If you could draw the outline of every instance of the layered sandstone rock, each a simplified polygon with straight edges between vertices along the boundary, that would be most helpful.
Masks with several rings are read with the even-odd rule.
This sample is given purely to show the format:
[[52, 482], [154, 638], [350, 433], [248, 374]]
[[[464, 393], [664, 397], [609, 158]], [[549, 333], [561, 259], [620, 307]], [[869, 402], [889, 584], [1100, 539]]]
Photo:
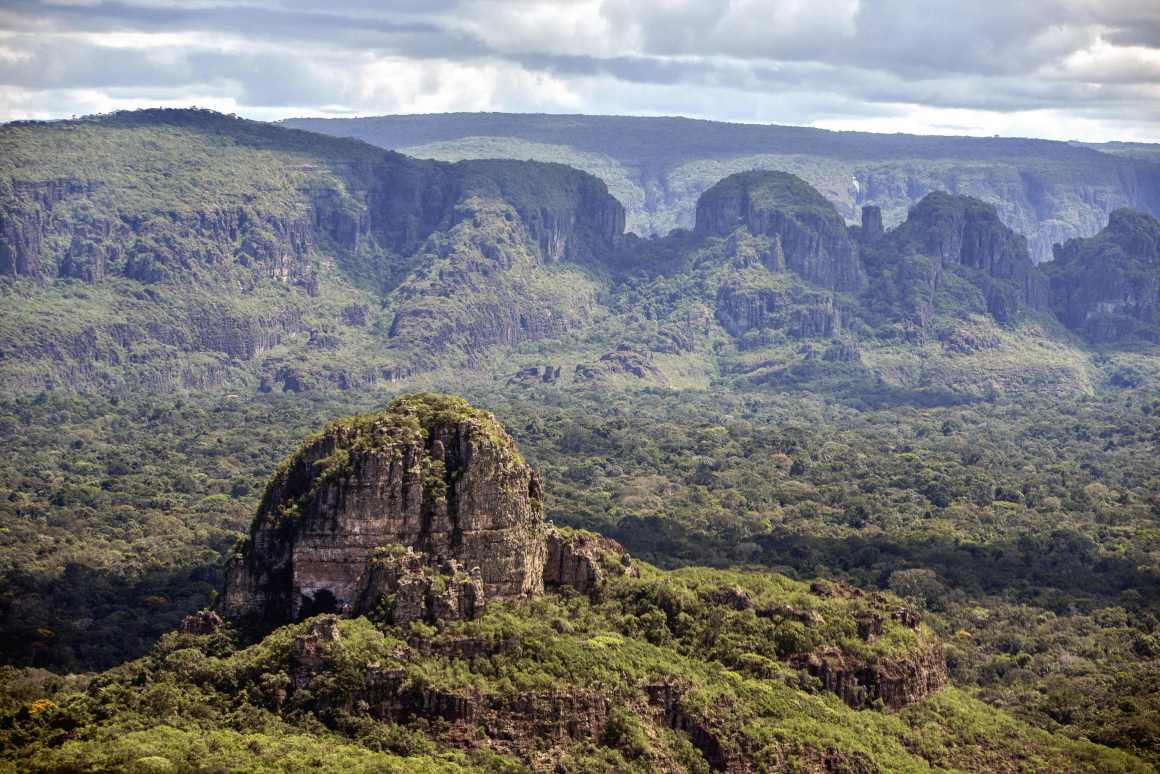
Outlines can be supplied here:
[[[887, 619], [914, 630], [917, 642], [915, 647], [904, 653], [861, 658], [835, 646], [824, 646], [810, 652], [792, 654], [788, 660], [791, 665], [809, 673], [820, 680], [823, 688], [837, 694], [851, 707], [859, 709], [878, 702], [887, 707], [900, 708], [917, 702], [947, 684], [949, 677], [942, 643], [932, 634], [920, 627], [921, 615], [917, 610], [904, 606], [892, 606], [883, 595], [875, 593], [867, 598], [868, 606], [855, 614], [854, 619], [858, 637], [870, 644], [883, 634]], [[822, 596], [856, 598], [866, 596], [859, 590], [848, 586], [821, 581], [814, 584], [812, 591]]]
[[788, 173], [767, 171], [755, 171], [730, 175], [705, 192], [698, 201], [695, 231], [701, 235], [728, 236], [743, 225], [752, 235], [770, 237], [771, 247], [763, 256], [763, 261], [773, 272], [788, 268], [804, 278], [824, 287], [840, 290], [859, 290], [864, 283], [857, 245], [849, 234], [844, 221], [833, 205], [816, 190], [800, 179]]
[[942, 644], [932, 640], [914, 653], [898, 658], [880, 658], [872, 662], [856, 658], [835, 647], [826, 647], [810, 653], [798, 654], [789, 659], [789, 663], [796, 668], [803, 669], [819, 679], [824, 689], [836, 693], [849, 706], [860, 709], [880, 700], [885, 707], [901, 708], [919, 701], [945, 685], [949, 679]]
[[638, 577], [639, 573], [631, 563], [631, 559], [620, 544], [613, 540], [591, 532], [554, 527], [547, 530], [547, 555], [544, 571], [544, 583], [546, 588], [557, 588], [568, 586], [592, 597], [598, 596], [609, 577], [628, 574]]
[[1083, 239], [1072, 239], [1055, 247], [1055, 260], [1043, 266], [1050, 279], [1054, 311], [1067, 326], [1096, 343], [1110, 343], [1129, 340], [1160, 341], [1160, 221], [1142, 212], [1120, 209], [1111, 213], [1107, 226], [1094, 237]]
[[[383, 413], [334, 422], [304, 445], [271, 480], [250, 533], [229, 563], [221, 610], [229, 617], [277, 624], [325, 611], [365, 612], [390, 594], [407, 607], [404, 617], [441, 606], [426, 599], [435, 587], [464, 586], [456, 576], [468, 578], [461, 594], [443, 601], [458, 610], [468, 613], [483, 602], [476, 592], [493, 599], [527, 596], [542, 591], [545, 552], [540, 481], [496, 419], [456, 398], [420, 395], [394, 401]], [[403, 554], [384, 558], [383, 552], [401, 549]]]
[[308, 441], [277, 472], [267, 488], [249, 535], [230, 559], [220, 608], [224, 616], [249, 625], [273, 626], [321, 613], [378, 614], [394, 623], [475, 618], [489, 601], [521, 598], [541, 593], [545, 586], [574, 586], [584, 594], [595, 594], [609, 574], [629, 572], [629, 559], [619, 544], [589, 533], [551, 528], [544, 523], [541, 482], [495, 417], [455, 397], [421, 394], [397, 399], [384, 412], [334, 422]]
[[937, 192], [926, 195], [909, 213], [907, 220], [878, 243], [876, 261], [892, 263], [914, 253], [936, 259], [924, 278], [912, 277], [907, 282], [916, 289], [925, 286], [919, 293], [933, 306], [936, 292], [944, 283], [944, 273], [954, 271], [979, 288], [985, 298], [988, 312], [1000, 322], [1012, 321], [1021, 310], [1044, 308], [1047, 304], [1047, 285], [1041, 273], [1032, 262], [1025, 237], [1006, 226], [1000, 219], [994, 206], [970, 197]]

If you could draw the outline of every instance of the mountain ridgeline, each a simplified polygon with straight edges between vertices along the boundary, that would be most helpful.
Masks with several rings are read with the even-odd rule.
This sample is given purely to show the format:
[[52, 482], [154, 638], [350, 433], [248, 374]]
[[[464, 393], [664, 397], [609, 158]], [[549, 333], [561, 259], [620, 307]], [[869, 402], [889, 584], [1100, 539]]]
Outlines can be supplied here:
[[1160, 217], [1160, 174], [1155, 145], [1089, 145], [1028, 139], [883, 134], [771, 125], [735, 124], [670, 117], [643, 117], [482, 113], [369, 117], [346, 119], [291, 119], [283, 123], [294, 128], [359, 139], [417, 157], [450, 160], [473, 158], [511, 158], [563, 162], [601, 177], [627, 209], [629, 229], [641, 235], [664, 234], [675, 227], [692, 228], [699, 196], [719, 180], [735, 172], [757, 169], [787, 170], [803, 178], [832, 201], [849, 224], [858, 222], [861, 205], [879, 206], [889, 227], [897, 225], [926, 194], [936, 191], [972, 196], [995, 206], [1004, 222], [1027, 237], [1033, 261], [1051, 260], [1053, 244], [1098, 233], [1114, 209], [1133, 208]]
[[[149, 110], [68, 122], [14, 124], [0, 129], [4, 175], [0, 182], [0, 272], [9, 277], [0, 329], [0, 369], [18, 391], [118, 386], [257, 387], [262, 390], [350, 389], [449, 368], [500, 378], [587, 383], [624, 379], [665, 384], [733, 379], [790, 387], [839, 376], [909, 390], [974, 394], [1047, 382], [1061, 389], [1088, 390], [1091, 378], [1057, 320], [1101, 345], [1153, 340], [1157, 273], [1151, 216], [1118, 212], [1100, 236], [1066, 243], [1046, 272], [1033, 264], [1026, 239], [1003, 224], [995, 208], [977, 199], [938, 192], [923, 197], [895, 229], [885, 230], [880, 208], [864, 206], [861, 225], [848, 227], [833, 203], [788, 171], [751, 171], [730, 175], [700, 195], [693, 229], [646, 240], [625, 232], [625, 210], [592, 175], [557, 164], [508, 161], [423, 162], [368, 145], [199, 111]], [[1029, 339], [1046, 341], [1059, 358], [1041, 369], [1007, 365]], [[906, 360], [927, 346], [936, 346], [940, 367], [917, 378]], [[1121, 280], [1089, 281], [1107, 260], [1119, 261]], [[511, 366], [499, 372], [491, 354], [509, 352]]]

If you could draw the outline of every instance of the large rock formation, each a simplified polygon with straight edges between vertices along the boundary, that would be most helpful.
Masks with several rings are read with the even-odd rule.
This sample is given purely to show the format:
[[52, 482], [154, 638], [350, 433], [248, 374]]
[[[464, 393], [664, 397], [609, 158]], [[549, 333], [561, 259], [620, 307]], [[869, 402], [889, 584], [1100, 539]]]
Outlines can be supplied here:
[[956, 271], [981, 290], [985, 298], [987, 311], [1002, 323], [1013, 320], [1021, 309], [1046, 307], [1047, 296], [1045, 280], [1032, 262], [1025, 238], [1004, 225], [993, 206], [970, 197], [937, 192], [926, 195], [909, 213], [906, 221], [876, 245], [876, 259], [871, 262], [878, 269], [884, 264], [913, 255], [927, 256], [935, 260], [932, 271], [926, 274], [924, 295], [932, 300], [946, 272]]
[[[10, 168], [0, 167], [0, 274], [74, 278], [95, 282], [110, 276], [124, 276], [144, 282], [187, 278], [206, 270], [221, 272], [240, 267], [283, 280], [311, 285], [318, 257], [334, 255], [345, 269], [388, 290], [410, 267], [406, 258], [435, 230], [445, 230], [473, 213], [458, 206], [472, 198], [499, 199], [513, 204], [539, 256], [547, 260], [590, 258], [611, 247], [624, 230], [624, 210], [599, 179], [562, 165], [504, 161], [475, 161], [450, 164], [415, 159], [355, 142], [334, 140], [204, 111], [159, 109], [119, 113], [97, 119], [5, 127], [3, 139], [16, 161]], [[228, 188], [173, 183], [174, 167], [182, 163], [181, 151], [196, 155], [204, 143], [219, 143], [222, 137], [238, 145], [237, 158], [211, 156], [203, 173], [208, 181], [220, 174], [230, 176]], [[89, 158], [69, 159], [85, 142], [67, 140], [71, 133], [98, 142], [108, 155], [99, 171], [90, 169]], [[214, 165], [249, 162], [247, 145], [270, 153], [248, 175], [240, 176]], [[183, 149], [140, 155], [139, 144], [179, 142]], [[54, 163], [65, 169], [87, 169], [88, 177], [45, 176]], [[26, 156], [43, 153], [34, 142], [62, 157], [28, 163]]]
[[743, 226], [753, 235], [771, 237], [771, 247], [762, 260], [772, 270], [790, 269], [811, 282], [836, 290], [857, 290], [864, 284], [857, 245], [851, 238], [843, 220], [834, 207], [815, 189], [796, 176], [784, 172], [754, 171], [731, 175], [708, 190], [698, 199], [695, 232], [701, 235], [729, 236], [736, 228]]
[[[101, 295], [118, 295], [119, 309], [76, 316], [74, 326], [24, 326], [0, 345], [4, 363], [44, 361], [52, 377], [17, 383], [18, 389], [91, 385], [99, 376], [115, 373], [202, 388], [257, 371], [269, 389], [299, 390], [329, 383], [344, 389], [428, 369], [451, 354], [476, 358], [493, 347], [561, 335], [589, 320], [597, 289], [579, 266], [602, 262], [622, 237], [625, 212], [599, 179], [562, 165], [509, 161], [472, 161], [452, 164], [414, 159], [359, 143], [303, 133], [199, 110], [144, 110], [75, 121], [27, 123], [0, 128], [0, 275], [32, 278], [51, 292], [61, 277], [102, 285]], [[364, 369], [306, 367], [303, 357], [244, 366], [275, 347], [307, 339], [302, 334], [344, 317], [332, 305], [340, 296], [382, 313], [361, 316], [359, 336], [334, 338], [336, 348], [374, 336], [380, 359]], [[216, 365], [201, 357], [193, 373], [179, 361], [190, 352], [219, 354]], [[125, 278], [150, 286], [105, 282]], [[301, 292], [281, 293], [279, 283]]]
[[497, 420], [490, 414], [453, 397], [422, 394], [396, 399], [384, 412], [334, 422], [312, 438], [282, 466], [269, 483], [248, 537], [229, 561], [220, 608], [226, 617], [261, 626], [276, 625], [324, 612], [378, 613], [396, 622], [474, 617], [489, 600], [522, 598], [542, 592], [545, 585], [572, 585], [584, 593], [593, 594], [607, 574], [594, 550], [622, 557], [624, 551], [611, 541], [594, 542], [586, 533], [557, 533], [544, 523], [541, 482]]
[[[384, 596], [421, 585], [423, 576], [443, 574], [462, 586], [458, 564], [468, 568], [466, 586], [491, 598], [519, 597], [541, 592], [545, 554], [540, 482], [495, 418], [454, 398], [420, 395], [394, 401], [385, 412], [336, 422], [305, 443], [271, 480], [248, 538], [229, 564], [221, 609], [232, 618], [256, 617], [276, 624], [318, 612], [367, 610]], [[480, 584], [472, 584], [470, 573], [478, 567]], [[445, 579], [429, 585], [446, 586]]]
[[1034, 261], [1050, 261], [1053, 243], [1096, 233], [1114, 208], [1131, 207], [1160, 215], [1160, 168], [1143, 153], [1136, 159], [1113, 146], [1024, 139], [873, 134], [766, 125], [732, 124], [673, 118], [479, 113], [368, 117], [348, 119], [289, 119], [288, 125], [334, 135], [352, 137], [424, 157], [452, 158], [496, 157], [556, 159], [566, 155], [572, 164], [604, 179], [628, 209], [629, 228], [640, 235], [663, 234], [675, 227], [692, 227], [697, 198], [723, 176], [747, 169], [780, 169], [795, 172], [824, 193], [848, 221], [856, 220], [860, 204], [880, 205], [887, 225], [896, 225], [928, 192], [942, 190], [971, 195], [996, 205], [1004, 221], [1027, 236]]
[[1066, 325], [1096, 343], [1108, 343], [1129, 339], [1160, 341], [1160, 220], [1140, 212], [1120, 208], [1112, 213], [1106, 227], [1093, 238], [1073, 239], [1055, 247], [1055, 260], [1043, 266], [1050, 279], [1053, 310]]

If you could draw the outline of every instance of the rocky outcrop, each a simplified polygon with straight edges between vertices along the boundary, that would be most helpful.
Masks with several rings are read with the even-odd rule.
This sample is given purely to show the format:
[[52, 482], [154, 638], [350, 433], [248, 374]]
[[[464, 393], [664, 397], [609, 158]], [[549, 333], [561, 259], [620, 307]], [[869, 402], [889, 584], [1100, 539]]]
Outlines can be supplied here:
[[465, 615], [482, 606], [479, 590], [490, 600], [532, 595], [542, 590], [544, 554], [541, 483], [494, 417], [455, 398], [420, 395], [395, 401], [383, 413], [336, 422], [305, 443], [270, 482], [249, 535], [230, 561], [220, 610], [228, 617], [276, 625], [319, 612], [366, 612], [393, 593], [400, 617], [425, 617], [445, 608]]
[[301, 286], [309, 292], [316, 288], [315, 268], [311, 259], [319, 247], [310, 217], [243, 206], [206, 208], [201, 210], [121, 211], [93, 206], [93, 193], [106, 187], [104, 183], [69, 179], [32, 184], [16, 181], [11, 196], [0, 201], [0, 274], [81, 279], [91, 284], [116, 275], [146, 283], [183, 279], [207, 270], [221, 274], [238, 265], [253, 270], [258, 274]]
[[559, 381], [563, 367], [548, 364], [544, 366], [530, 366], [522, 368], [506, 380], [508, 385], [515, 385], [528, 386], [534, 384], [549, 384]]
[[[726, 331], [735, 337], [742, 337], [751, 332], [767, 329], [780, 330], [795, 338], [832, 337], [842, 333], [842, 313], [830, 293], [808, 292], [796, 288], [783, 290], [747, 286], [743, 284], [728, 282], [721, 287], [716, 298], [716, 319]], [[741, 342], [742, 348], [768, 343], [765, 339], [748, 337]]]
[[594, 381], [617, 375], [628, 375], [641, 379], [662, 379], [661, 372], [652, 364], [652, 360], [648, 353], [639, 352], [629, 348], [620, 348], [602, 356], [598, 361], [591, 363], [578, 363], [575, 368], [575, 378], [584, 381]]
[[669, 118], [489, 114], [473, 115], [395, 116], [347, 119], [290, 119], [289, 125], [321, 132], [360, 138], [383, 147], [423, 146], [439, 136], [441, 152], [460, 158], [478, 154], [524, 158], [532, 151], [528, 141], [558, 144], [542, 146], [547, 153], [558, 154], [562, 145], [598, 153], [573, 155], [574, 162], [613, 185], [628, 208], [629, 228], [642, 235], [663, 234], [675, 227], [692, 227], [697, 198], [718, 179], [744, 168], [793, 169], [832, 200], [845, 219], [856, 220], [860, 204], [880, 205], [888, 225], [895, 225], [928, 192], [940, 190], [967, 194], [996, 204], [1004, 221], [1028, 237], [1034, 261], [1051, 260], [1053, 243], [1097, 233], [1115, 208], [1132, 207], [1160, 215], [1160, 174], [1155, 163], [1104, 152], [1106, 146], [1010, 138], [924, 137], [674, 120]]
[[[1021, 310], [1045, 308], [1047, 300], [1046, 284], [1041, 273], [1032, 263], [1025, 238], [1003, 224], [993, 206], [973, 198], [937, 192], [926, 195], [909, 213], [906, 221], [876, 245], [877, 256], [875, 262], [879, 268], [916, 254], [936, 259], [932, 270], [925, 278], [927, 303], [933, 304], [934, 292], [943, 284], [943, 272], [956, 271], [978, 287], [986, 299], [987, 311], [1002, 323], [1014, 320]], [[915, 284], [913, 280], [899, 280], [910, 287]]]
[[788, 268], [808, 280], [824, 287], [840, 290], [858, 290], [864, 282], [857, 245], [851, 238], [843, 220], [834, 207], [819, 192], [797, 177], [784, 172], [756, 171], [731, 175], [710, 188], [698, 199], [695, 230], [698, 235], [727, 237], [742, 225], [753, 235], [771, 237], [773, 247], [766, 253], [766, 264], [774, 271]]
[[203, 610], [184, 617], [180, 626], [179, 631], [184, 634], [196, 636], [202, 636], [214, 633], [224, 625], [224, 621], [219, 614], [211, 610]]
[[867, 205], [862, 207], [861, 212], [861, 230], [859, 234], [860, 241], [867, 243], [873, 243], [883, 236], [884, 232], [883, 218], [880, 206]]
[[355, 596], [354, 610], [374, 612], [391, 623], [403, 623], [415, 620], [428, 621], [473, 619], [482, 612], [487, 598], [481, 570], [478, 566], [465, 570], [459, 561], [453, 559], [434, 564], [428, 555], [417, 553], [411, 546], [380, 549], [363, 570]]
[[[613, 247], [624, 231], [624, 210], [598, 179], [563, 166], [513, 162], [468, 162], [449, 166], [388, 153], [337, 167], [339, 184], [285, 192], [293, 201], [259, 199], [256, 203], [199, 206], [200, 192], [193, 192], [180, 208], [143, 208], [114, 182], [70, 178], [45, 181], [12, 180], [0, 188], [0, 274], [75, 278], [94, 283], [113, 275], [149, 282], [187, 278], [202, 271], [227, 272], [237, 266], [310, 289], [316, 286], [314, 258], [330, 251], [361, 280], [370, 280], [388, 289], [401, 279], [408, 262], [391, 256], [409, 256], [434, 230], [451, 228], [463, 215], [455, 208], [463, 201], [476, 196], [507, 201], [515, 207], [537, 254], [545, 261], [595, 260]], [[358, 251], [381, 255], [370, 277], [350, 261]]]
[[790, 292], [768, 288], [751, 288], [739, 285], [726, 284], [719, 289], [716, 300], [716, 319], [727, 332], [734, 336], [739, 336], [751, 330], [769, 327], [782, 327], [789, 307], [794, 303]]
[[689, 706], [685, 700], [689, 687], [682, 682], [666, 681], [644, 686], [650, 708], [655, 712], [666, 726], [687, 736], [714, 771], [735, 772], [739, 774], [755, 770], [748, 751], [734, 740], [730, 729], [721, 727], [704, 714]]
[[803, 669], [819, 679], [826, 690], [834, 692], [848, 705], [856, 709], [867, 707], [879, 699], [886, 707], [901, 708], [919, 701], [945, 685], [948, 679], [945, 655], [941, 643], [932, 640], [916, 653], [900, 658], [880, 657], [872, 661], [866, 661], [852, 656], [835, 647], [825, 647], [807, 654], [798, 654], [790, 658], [789, 663], [796, 668]]
[[1160, 220], [1136, 211], [1121, 209], [1112, 213], [1106, 226], [1098, 235], [1085, 239], [1072, 239], [1061, 245], [1056, 245], [1054, 261], [1043, 266], [1050, 280], [1052, 309], [1068, 327], [1094, 342], [1104, 344], [1131, 340], [1160, 341]]
[[581, 263], [602, 261], [624, 234], [625, 214], [623, 206], [608, 193], [607, 186], [598, 178], [564, 165], [494, 160], [460, 162], [456, 167], [464, 176], [465, 195], [504, 200], [514, 207], [541, 259], [546, 262], [568, 261]]
[[[838, 694], [850, 707], [860, 709], [880, 701], [885, 707], [900, 708], [921, 700], [946, 684], [949, 677], [942, 643], [925, 628], [920, 628], [921, 614], [911, 607], [891, 605], [885, 596], [877, 593], [867, 595], [859, 589], [840, 583], [819, 580], [812, 585], [811, 592], [820, 596], [850, 599], [866, 598], [867, 605], [853, 616], [858, 637], [870, 644], [883, 634], [887, 620], [915, 631], [917, 646], [904, 654], [863, 658], [832, 645], [824, 646], [810, 652], [792, 654], [788, 660], [789, 665], [807, 672], [820, 680], [823, 688]], [[777, 615], [805, 622], [811, 621], [778, 608]]]
[[519, 599], [567, 585], [594, 597], [610, 575], [632, 572], [631, 561], [619, 544], [594, 534], [548, 527], [543, 521], [542, 484], [495, 417], [453, 397], [421, 394], [397, 399], [384, 412], [333, 422], [289, 458], [269, 483], [250, 532], [229, 560], [219, 611], [247, 627], [261, 629], [324, 613], [371, 614], [393, 623], [470, 619], [479, 615], [489, 601]]
[[598, 597], [609, 577], [638, 574], [636, 568], [632, 566], [630, 557], [618, 542], [590, 532], [553, 527], [547, 531], [547, 557], [544, 568], [544, 583], [546, 588], [555, 589], [567, 586], [593, 598]]
[[[422, 370], [447, 350], [474, 359], [493, 347], [560, 335], [588, 321], [596, 286], [576, 275], [539, 282], [536, 273], [556, 263], [600, 264], [623, 236], [624, 210], [599, 179], [562, 165], [507, 161], [445, 163], [413, 159], [357, 143], [310, 135], [202, 111], [157, 110], [3, 129], [10, 146], [44, 163], [5, 167], [0, 177], [0, 273], [38, 279], [70, 278], [96, 284], [115, 277], [168, 286], [174, 296], [205, 294], [264, 315], [269, 307], [251, 302], [249, 294], [272, 293], [270, 280], [300, 289], [303, 296], [317, 296], [326, 283], [355, 284], [371, 293], [392, 294], [386, 333], [404, 368]], [[221, 349], [213, 339], [230, 336], [230, 320], [207, 320], [208, 335], [172, 343], [179, 352], [218, 351], [244, 362], [280, 342], [291, 329], [281, 328], [248, 347]], [[197, 153], [202, 140], [214, 148], [199, 175], [186, 175], [178, 143]], [[371, 328], [365, 302], [327, 315], [350, 327]], [[69, 354], [59, 363], [48, 349], [13, 356], [51, 361], [55, 372], [76, 376]], [[106, 155], [95, 165], [81, 140], [67, 140], [69, 131], [97, 137]], [[317, 378], [279, 378], [271, 372], [267, 387], [298, 390]], [[43, 179], [37, 176], [46, 168], [85, 169], [85, 176]], [[253, 147], [261, 147], [268, 156], [247, 175], [238, 175]], [[155, 152], [140, 155], [138, 128], [161, 138]], [[379, 377], [353, 374], [322, 382], [363, 385]], [[175, 315], [165, 305], [145, 316], [163, 326]], [[296, 293], [276, 300], [288, 306], [310, 306]], [[144, 332], [143, 344], [172, 344]], [[138, 368], [154, 378], [161, 369]]]

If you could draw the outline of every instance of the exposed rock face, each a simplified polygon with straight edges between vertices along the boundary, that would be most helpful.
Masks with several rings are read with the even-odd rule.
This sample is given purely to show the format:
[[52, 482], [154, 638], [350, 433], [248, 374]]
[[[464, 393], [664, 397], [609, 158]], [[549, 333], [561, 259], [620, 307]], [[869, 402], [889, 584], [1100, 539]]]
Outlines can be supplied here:
[[[821, 680], [823, 687], [838, 694], [850, 706], [858, 710], [880, 699], [886, 707], [900, 708], [919, 701], [945, 685], [949, 678], [942, 642], [920, 628], [921, 614], [909, 607], [891, 607], [881, 594], [871, 594], [868, 598], [869, 606], [854, 617], [859, 638], [871, 643], [883, 633], [887, 618], [915, 630], [919, 640], [918, 647], [905, 656], [895, 657], [880, 656], [870, 661], [861, 659], [832, 646], [826, 646], [811, 652], [794, 654], [788, 660], [792, 666], [805, 670]], [[861, 590], [839, 582], [817, 581], [811, 587], [811, 592], [825, 597], [860, 598], [866, 596]], [[774, 613], [786, 616], [786, 608], [780, 608]], [[789, 613], [790, 618], [803, 620]]]
[[765, 257], [767, 265], [774, 271], [788, 268], [808, 280], [828, 288], [843, 290], [858, 290], [864, 282], [857, 245], [851, 238], [843, 220], [831, 203], [801, 179], [787, 173], [766, 171], [740, 173], [729, 176], [705, 192], [698, 201], [695, 232], [702, 235], [728, 236], [741, 225], [754, 235], [771, 237], [774, 246]]
[[636, 568], [632, 567], [630, 557], [616, 541], [586, 531], [551, 528], [547, 534], [547, 558], [544, 569], [544, 583], [546, 588], [557, 588], [569, 586], [591, 597], [598, 597], [608, 577], [615, 575], [638, 574]]
[[187, 634], [199, 636], [211, 634], [216, 631], [224, 624], [224, 620], [216, 612], [209, 610], [202, 610], [196, 613], [186, 616], [181, 623], [180, 630], [183, 634]]
[[[540, 482], [495, 418], [455, 398], [421, 395], [395, 401], [384, 413], [334, 423], [306, 443], [270, 482], [248, 539], [229, 563], [221, 610], [230, 618], [253, 619], [275, 625], [316, 613], [336, 611], [364, 612], [392, 593], [401, 618], [425, 617], [446, 609], [469, 615], [487, 598], [500, 600], [541, 592], [545, 555]], [[447, 594], [436, 589], [445, 582]]]
[[581, 262], [600, 260], [613, 248], [624, 233], [625, 215], [623, 206], [609, 194], [606, 185], [597, 178], [561, 164], [514, 165], [509, 161], [486, 160], [459, 163], [455, 168], [463, 170], [465, 194], [500, 199], [512, 203], [532, 242], [539, 246], [539, 255], [546, 262], [568, 261]]
[[1053, 310], [1067, 326], [1094, 342], [1109, 343], [1130, 339], [1160, 341], [1160, 220], [1136, 211], [1122, 209], [1112, 212], [1106, 227], [1093, 238], [1073, 239], [1055, 247], [1055, 260], [1043, 266], [1050, 279]]
[[[43, 277], [64, 276], [95, 282], [110, 276], [123, 276], [150, 283], [204, 268], [226, 270], [238, 264], [282, 280], [308, 285], [314, 271], [312, 261], [323, 243], [339, 250], [342, 265], [346, 252], [366, 248], [385, 257], [409, 255], [432, 231], [449, 228], [458, 219], [457, 204], [472, 197], [498, 198], [514, 205], [539, 256], [548, 261], [592, 259], [613, 246], [624, 231], [624, 210], [599, 179], [562, 165], [496, 161], [471, 161], [453, 165], [413, 159], [395, 153], [353, 149], [345, 162], [334, 166], [338, 184], [293, 192], [300, 198], [293, 207], [250, 204], [199, 206], [196, 199], [175, 210], [108, 206], [125, 195], [116, 179], [10, 180], [0, 190], [0, 273]], [[270, 128], [267, 143], [294, 145], [293, 134]], [[377, 277], [389, 287], [400, 266], [376, 266]], [[156, 113], [155, 124], [180, 123], [179, 111], [143, 111]], [[247, 128], [220, 116], [222, 134]], [[133, 121], [148, 123], [149, 116], [136, 116]], [[74, 208], [87, 206], [82, 218]]]
[[884, 234], [884, 228], [881, 208], [877, 206], [868, 205], [862, 207], [861, 214], [861, 228], [860, 237], [861, 241], [868, 243], [876, 241]]
[[361, 575], [353, 609], [381, 613], [394, 624], [420, 619], [426, 621], [472, 619], [482, 611], [487, 598], [481, 570], [478, 566], [466, 572], [457, 560], [448, 560], [440, 564], [433, 564], [428, 555], [417, 553], [409, 545], [401, 554], [397, 545], [389, 549], [382, 549], [371, 560]]
[[793, 301], [790, 291], [779, 291], [768, 288], [750, 288], [732, 285], [725, 285], [719, 290], [716, 301], [716, 319], [732, 336], [739, 336], [750, 330], [768, 327], [780, 327]]
[[[781, 290], [748, 287], [743, 284], [727, 283], [718, 292], [716, 302], [716, 319], [734, 337], [741, 337], [750, 332], [766, 329], [783, 330], [795, 338], [828, 337], [840, 335], [842, 328], [841, 311], [830, 294], [819, 292], [803, 292], [796, 288]], [[754, 341], [742, 340], [742, 347], [746, 348], [750, 342], [759, 346], [767, 342], [761, 337]]]
[[888, 707], [899, 708], [915, 703], [946, 684], [948, 677], [945, 657], [941, 643], [931, 642], [916, 654], [904, 659], [879, 659], [873, 663], [862, 662], [832, 647], [806, 654], [799, 654], [790, 659], [791, 665], [808, 671], [820, 680], [825, 689], [838, 694], [846, 704], [856, 709], [864, 707], [879, 699]]
[[559, 381], [563, 367], [548, 364], [544, 366], [530, 366], [521, 369], [507, 379], [507, 385], [519, 385], [526, 386], [537, 383], [550, 384]]
[[965, 269], [967, 278], [983, 291], [989, 313], [1002, 323], [1013, 320], [1021, 308], [1044, 308], [1047, 301], [1046, 285], [1042, 275], [1032, 263], [1025, 238], [1003, 224], [993, 206], [969, 197], [936, 192], [929, 194], [910, 211], [907, 220], [878, 245], [879, 255], [890, 261], [916, 254], [937, 259], [933, 272], [926, 277], [927, 297], [932, 299], [935, 290], [941, 285], [944, 272]]
[[[586, 170], [605, 178], [628, 208], [629, 227], [640, 234], [667, 233], [672, 227], [692, 227], [696, 201], [707, 185], [739, 169], [738, 164], [784, 168], [787, 154], [806, 154], [799, 173], [828, 196], [847, 220], [856, 218], [859, 204], [881, 205], [889, 225], [902, 221], [906, 211], [932, 190], [958, 191], [997, 204], [1004, 221], [1028, 236], [1034, 261], [1050, 261], [1053, 243], [1096, 233], [1116, 207], [1132, 207], [1160, 215], [1160, 179], [1155, 164], [1103, 152], [1103, 146], [1009, 138], [951, 138], [828, 132], [787, 127], [690, 122], [675, 132], [672, 119], [478, 114], [468, 121], [463, 115], [399, 116], [347, 119], [290, 119], [291, 126], [360, 139], [389, 148], [422, 146], [438, 135], [446, 152], [458, 157], [481, 153], [526, 158], [529, 140], [593, 149], [602, 135], [617, 138], [599, 149], [622, 146], [612, 165], [604, 155], [594, 156]], [[496, 138], [497, 143], [480, 147], [478, 137]], [[834, 176], [847, 177], [849, 185], [834, 184]], [[505, 151], [502, 138], [511, 138], [510, 151]]]
[[[369, 293], [396, 294], [387, 319], [401, 370], [423, 370], [445, 349], [474, 358], [494, 346], [560, 335], [587, 321], [596, 296], [592, 283], [557, 276], [549, 282], [528, 282], [534, 272], [603, 260], [623, 236], [624, 210], [599, 179], [562, 165], [507, 161], [435, 162], [201, 111], [158, 110], [116, 114], [83, 123], [83, 130], [108, 144], [108, 165], [97, 164], [66, 137], [71, 121], [5, 129], [7, 142], [25, 155], [55, 154], [54, 164], [86, 171], [86, 178], [27, 179], [37, 165], [6, 166], [0, 177], [0, 273], [45, 281], [65, 277], [96, 283], [122, 277], [163, 288], [158, 309], [134, 307], [116, 323], [102, 321], [83, 334], [66, 328], [11, 356], [23, 360], [48, 360], [56, 381], [87, 387], [95, 364], [126, 365], [163, 344], [184, 352], [221, 352], [224, 372], [253, 359], [302, 331], [297, 321], [266, 325], [279, 311], [245, 298], [254, 288], [269, 291], [270, 280], [299, 289], [303, 297], [317, 296], [328, 282], [354, 283]], [[169, 151], [140, 155], [138, 129], [198, 148], [202, 141], [216, 148], [225, 136], [243, 161], [217, 152], [203, 182], [174, 174], [181, 157]], [[269, 152], [269, 162], [222, 191], [208, 182], [244, 162], [251, 144]], [[187, 304], [169, 302], [169, 295], [212, 313], [185, 336], [169, 331]], [[323, 381], [347, 389], [388, 378], [373, 372], [332, 374]], [[207, 376], [178, 374], [179, 365], [150, 364], [149, 373], [186, 386]], [[366, 303], [344, 309], [339, 319], [347, 326], [371, 330]], [[309, 390], [311, 379], [282, 378], [265, 367], [270, 389]], [[298, 293], [276, 299], [278, 306], [311, 308]], [[197, 290], [220, 304], [198, 303]]]
[[652, 365], [651, 358], [648, 354], [629, 349], [620, 349], [607, 353], [594, 363], [579, 363], [575, 368], [575, 375], [578, 380], [597, 380], [604, 377], [622, 374], [630, 375], [640, 379], [655, 378], [661, 378], [661, 372]]
[[618, 543], [587, 532], [549, 528], [543, 521], [542, 486], [496, 418], [455, 397], [421, 394], [398, 399], [381, 413], [337, 421], [309, 440], [283, 466], [269, 483], [250, 533], [229, 562], [219, 610], [228, 618], [259, 627], [275, 626], [321, 613], [377, 614], [395, 623], [475, 618], [489, 601], [528, 597], [548, 587], [572, 586], [584, 594], [597, 595], [607, 576], [635, 571]]

